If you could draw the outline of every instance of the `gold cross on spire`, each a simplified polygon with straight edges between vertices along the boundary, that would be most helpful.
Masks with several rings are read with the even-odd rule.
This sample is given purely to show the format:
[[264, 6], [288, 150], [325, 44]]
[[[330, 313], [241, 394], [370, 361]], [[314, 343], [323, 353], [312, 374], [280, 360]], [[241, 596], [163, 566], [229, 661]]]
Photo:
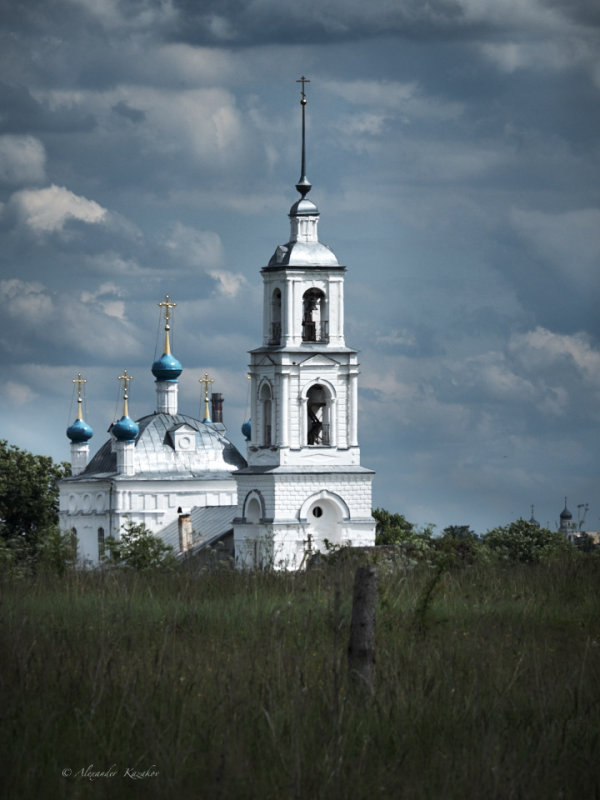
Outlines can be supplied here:
[[306, 105], [307, 100], [306, 102], [305, 85], [306, 83], [310, 82], [310, 80], [305, 78], [303, 75], [300, 80], [295, 81], [302, 84], [301, 97], [301, 101], [300, 101], [302, 105]]
[[124, 375], [118, 376], [118, 380], [123, 382], [123, 397], [124, 403], [123, 412], [123, 416], [128, 416], [128, 383], [133, 380], [133, 376], [128, 375], [127, 370], [128, 369], [124, 369], [123, 374]]
[[163, 306], [165, 309], [165, 330], [169, 330], [170, 310], [175, 307], [176, 307], [176, 303], [170, 301], [170, 297], [167, 293], [165, 296], [165, 300], [158, 303], [158, 306], [162, 308]]
[[72, 381], [75, 384], [77, 384], [78, 400], [78, 408], [77, 419], [82, 419], [82, 385], [86, 384], [87, 380], [82, 378], [80, 373], [78, 373], [78, 377]]
[[123, 374], [124, 375], [118, 376], [118, 380], [123, 381], [124, 397], [127, 400], [128, 383], [134, 379], [133, 376], [128, 375], [127, 370], [128, 369], [124, 369]]
[[164, 353], [169, 355], [171, 354], [169, 334], [170, 328], [169, 322], [170, 320], [170, 312], [172, 308], [176, 307], [176, 303], [170, 301], [170, 297], [167, 293], [165, 296], [165, 300], [157, 304], [162, 310], [163, 306], [165, 310], [165, 334]]
[[214, 379], [210, 378], [207, 371], [205, 371], [203, 378], [199, 379], [198, 383], [204, 384], [204, 390], [205, 394], [204, 401], [205, 406], [204, 409], [204, 417], [203, 422], [211, 422], [209, 406], [208, 393], [209, 386], [214, 383]]

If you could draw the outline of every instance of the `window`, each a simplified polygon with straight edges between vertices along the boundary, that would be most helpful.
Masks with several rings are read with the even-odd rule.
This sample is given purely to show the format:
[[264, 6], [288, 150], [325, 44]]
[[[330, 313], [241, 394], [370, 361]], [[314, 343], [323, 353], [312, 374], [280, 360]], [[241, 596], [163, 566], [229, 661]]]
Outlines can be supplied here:
[[260, 403], [262, 410], [262, 437], [264, 446], [271, 446], [272, 442], [272, 408], [271, 389], [268, 383], [264, 383], [260, 391]]
[[303, 296], [302, 339], [304, 342], [324, 342], [328, 341], [328, 322], [326, 318], [326, 298], [324, 293], [320, 289], [310, 288]]
[[275, 289], [272, 295], [271, 304], [271, 320], [269, 340], [269, 344], [274, 345], [279, 345], [281, 341], [281, 293], [280, 289]]
[[330, 396], [326, 389], [321, 385], [317, 384], [310, 388], [307, 395], [307, 445], [330, 446], [331, 408]]
[[105, 535], [103, 527], [99, 527], [97, 532], [98, 548], [98, 557], [101, 558], [105, 555]]

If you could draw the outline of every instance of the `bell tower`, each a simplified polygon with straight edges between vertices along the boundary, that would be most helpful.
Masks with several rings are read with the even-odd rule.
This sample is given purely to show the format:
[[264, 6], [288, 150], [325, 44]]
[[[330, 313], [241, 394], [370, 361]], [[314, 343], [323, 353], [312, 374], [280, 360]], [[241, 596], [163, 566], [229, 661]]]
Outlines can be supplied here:
[[263, 267], [263, 344], [250, 352], [251, 406], [251, 431], [248, 446], [248, 467], [234, 474], [238, 483], [238, 516], [234, 523], [236, 557], [240, 566], [259, 566], [266, 563], [285, 568], [298, 569], [311, 551], [325, 548], [325, 539], [334, 544], [373, 545], [375, 524], [371, 516], [371, 483], [374, 472], [361, 467], [357, 433], [359, 364], [356, 351], [346, 346], [344, 336], [344, 278], [347, 268], [339, 264], [333, 252], [318, 240], [319, 209], [307, 196], [312, 186], [306, 177], [305, 84], [309, 81], [303, 76], [301, 96], [302, 125], [301, 176], [296, 186], [301, 197], [290, 207], [290, 241], [277, 247], [267, 266]]

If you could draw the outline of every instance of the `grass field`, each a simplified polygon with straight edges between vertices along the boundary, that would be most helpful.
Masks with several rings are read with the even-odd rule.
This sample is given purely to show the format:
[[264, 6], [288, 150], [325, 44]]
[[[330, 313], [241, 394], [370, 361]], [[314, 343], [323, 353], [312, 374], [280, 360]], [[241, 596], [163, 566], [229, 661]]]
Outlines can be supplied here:
[[434, 573], [425, 566], [380, 574], [377, 632], [376, 687], [372, 696], [354, 693], [345, 669], [354, 570], [349, 566], [293, 574], [214, 572], [205, 574], [169, 573], [84, 572], [3, 582], [1, 606], [1, 711], [2, 793], [6, 798], [384, 798], [578, 798], [600, 798], [600, 559], [580, 557], [561, 563], [513, 566], [475, 565], [441, 574], [427, 603], [422, 603]]

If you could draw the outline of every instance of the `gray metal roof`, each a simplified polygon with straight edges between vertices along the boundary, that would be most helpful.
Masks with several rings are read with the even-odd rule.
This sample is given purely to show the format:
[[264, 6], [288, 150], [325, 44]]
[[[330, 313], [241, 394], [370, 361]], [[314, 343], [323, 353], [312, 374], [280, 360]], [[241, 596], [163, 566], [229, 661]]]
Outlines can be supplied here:
[[[139, 433], [135, 441], [134, 460], [134, 474], [127, 479], [149, 479], [214, 478], [224, 476], [246, 466], [246, 461], [232, 443], [227, 439], [225, 427], [219, 423], [206, 423], [183, 414], [172, 415], [163, 413], [155, 413], [138, 420]], [[110, 439], [100, 448], [80, 475], [69, 480], [83, 480], [116, 474], [117, 466], [116, 454], [113, 450], [113, 443]], [[173, 434], [184, 424], [192, 430], [194, 446], [187, 449], [175, 450]]]
[[[236, 515], [237, 505], [224, 506], [194, 507], [190, 512], [192, 524], [193, 538], [192, 549], [197, 549], [201, 546], [205, 546], [233, 528], [233, 519]], [[171, 545], [177, 553], [179, 549], [179, 541], [178, 520], [175, 520], [156, 534], [166, 543]]]
[[324, 267], [339, 266], [338, 260], [328, 246], [317, 241], [309, 242], [302, 242], [297, 241], [278, 246], [270, 260], [268, 266], [305, 266], [310, 267], [315, 266]]

